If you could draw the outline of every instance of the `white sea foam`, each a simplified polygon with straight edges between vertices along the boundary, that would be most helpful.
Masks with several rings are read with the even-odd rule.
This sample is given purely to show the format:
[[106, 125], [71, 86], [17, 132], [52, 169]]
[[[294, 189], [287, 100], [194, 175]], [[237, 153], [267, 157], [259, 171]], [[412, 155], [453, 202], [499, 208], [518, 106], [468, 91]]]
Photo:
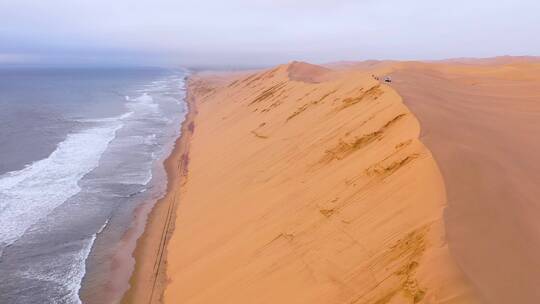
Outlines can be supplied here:
[[58, 145], [55, 151], [47, 158], [36, 162], [19, 171], [10, 172], [0, 176], [0, 248], [10, 245], [23, 235], [32, 225], [48, 215], [52, 211], [81, 190], [78, 183], [82, 177], [98, 166], [101, 157], [110, 142], [114, 139], [116, 132], [123, 124], [119, 121], [106, 123], [101, 126], [92, 128], [68, 135], [66, 139]]
[[71, 273], [70, 282], [65, 282], [69, 285], [68, 289], [70, 293], [70, 297], [74, 303], [83, 304], [79, 296], [79, 292], [82, 286], [82, 281], [86, 273], [86, 261], [89, 257], [90, 253], [98, 234], [104, 229], [108, 222], [108, 220], [102, 227], [99, 232], [93, 235], [89, 240], [85, 247], [81, 250], [77, 256], [76, 264], [80, 265], [80, 267], [73, 267]]
[[107, 226], [109, 222], [109, 220], [108, 218], [105, 222], [100, 228], [97, 232], [96, 235], [98, 235], [102, 233], [103, 231]]
[[[28, 269], [18, 272], [18, 276], [34, 280], [38, 280], [46, 282], [50, 282], [65, 288], [65, 292], [61, 299], [55, 299], [63, 303], [72, 303], [81, 304], [82, 302], [79, 296], [79, 292], [82, 286], [82, 281], [86, 273], [86, 261], [97, 237], [101, 233], [108, 223], [108, 219], [105, 224], [101, 227], [99, 231], [88, 238], [81, 240], [82, 244], [82, 248], [74, 254], [71, 252], [59, 252], [56, 261], [52, 264], [38, 264]], [[55, 268], [64, 268], [66, 271], [49, 271], [51, 266]], [[64, 266], [69, 265], [69, 267]]]
[[134, 99], [129, 99], [133, 101], [131, 103], [130, 101], [127, 105], [130, 110], [138, 112], [142, 114], [141, 112], [146, 112], [157, 113], [159, 110], [159, 104], [155, 103], [152, 96], [145, 92], [142, 95]]
[[147, 170], [146, 173], [146, 177], [142, 184], [145, 185], [149, 184], [153, 177], [152, 171], [151, 170]]
[[103, 122], [115, 122], [120, 120], [124, 120], [131, 117], [134, 113], [133, 111], [130, 111], [117, 116], [112, 117], [98, 118], [82, 119], [78, 119], [75, 121], [82, 122], [96, 123]]
[[98, 235], [102, 233], [109, 223], [109, 218], [105, 222], [96, 233], [92, 235], [83, 248], [76, 257], [77, 263], [81, 267], [73, 267], [73, 269], [70, 282], [67, 282], [69, 287], [68, 288], [70, 292], [70, 298], [74, 303], [81, 304], [82, 302], [79, 296], [79, 292], [82, 286], [82, 280], [86, 273], [86, 261], [89, 256], [96, 239]]

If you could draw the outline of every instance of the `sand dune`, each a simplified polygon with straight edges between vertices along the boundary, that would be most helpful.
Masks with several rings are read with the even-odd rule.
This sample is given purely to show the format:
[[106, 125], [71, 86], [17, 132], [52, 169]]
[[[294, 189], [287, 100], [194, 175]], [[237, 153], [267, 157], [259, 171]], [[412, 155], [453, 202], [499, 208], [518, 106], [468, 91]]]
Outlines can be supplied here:
[[477, 301], [469, 285], [450, 255], [445, 237], [443, 214], [446, 203], [444, 183], [434, 158], [418, 138], [420, 133], [419, 123], [392, 88], [373, 79], [370, 69], [350, 69], [337, 71], [304, 63], [295, 63], [248, 75], [217, 76], [203, 75], [190, 79], [190, 92], [198, 108], [190, 145], [189, 172], [180, 192], [181, 201], [176, 211], [175, 229], [167, 249], [167, 274], [169, 281], [164, 294], [165, 303], [472, 303]]
[[536, 58], [522, 58], [502, 57], [477, 61], [473, 60], [426, 64], [413, 63], [405, 64], [395, 70], [393, 86], [404, 99], [405, 103], [420, 120], [422, 127], [421, 139], [433, 153], [442, 171], [448, 192], [447, 231], [451, 252], [486, 303], [539, 303], [540, 291], [537, 286], [540, 275], [540, 225], [537, 218], [539, 208], [540, 186], [540, 91], [540, 61]]

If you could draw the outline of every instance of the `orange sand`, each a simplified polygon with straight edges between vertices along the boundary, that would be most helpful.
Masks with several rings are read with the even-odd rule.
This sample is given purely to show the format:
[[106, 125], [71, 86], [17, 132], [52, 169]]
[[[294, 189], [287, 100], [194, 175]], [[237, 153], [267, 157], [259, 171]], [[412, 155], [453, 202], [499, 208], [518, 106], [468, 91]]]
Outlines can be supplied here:
[[370, 69], [364, 68], [338, 72], [302, 63], [294, 63], [246, 76], [196, 76], [190, 80], [190, 90], [198, 109], [190, 145], [189, 173], [179, 192], [180, 197], [174, 221], [175, 229], [166, 251], [168, 284], [164, 292], [164, 303], [475, 303], [475, 296], [451, 257], [445, 239], [443, 213], [446, 203], [444, 183], [432, 155], [419, 140], [419, 123], [392, 88], [373, 79]]
[[540, 63], [539, 58], [513, 57], [503, 57], [480, 60], [452, 60], [451, 65], [447, 62], [426, 64], [418, 63], [403, 64], [395, 70], [393, 86], [404, 99], [406, 104], [420, 120], [422, 127], [422, 140], [433, 153], [441, 169], [446, 185], [449, 205], [445, 217], [450, 248], [458, 263], [486, 303], [540, 303], [540, 226], [538, 218], [540, 207]]
[[[137, 262], [131, 290], [124, 299], [125, 303], [261, 303], [536, 303], [540, 296], [536, 283], [540, 274], [538, 225], [536, 220], [540, 175], [540, 102], [540, 59], [525, 57], [506, 57], [486, 59], [460, 59], [429, 63], [385, 61], [349, 62], [319, 67], [298, 62], [263, 72], [192, 76], [189, 87], [191, 107], [198, 106], [198, 115], [192, 110], [182, 140], [168, 162], [170, 193], [154, 210], [136, 252]], [[371, 79], [371, 75], [393, 75], [390, 86]], [[190, 150], [189, 174], [186, 174], [188, 143]], [[167, 242], [172, 227], [176, 226], [171, 240]], [[404, 106], [398, 92], [414, 115]], [[434, 153], [435, 160], [422, 142]]]

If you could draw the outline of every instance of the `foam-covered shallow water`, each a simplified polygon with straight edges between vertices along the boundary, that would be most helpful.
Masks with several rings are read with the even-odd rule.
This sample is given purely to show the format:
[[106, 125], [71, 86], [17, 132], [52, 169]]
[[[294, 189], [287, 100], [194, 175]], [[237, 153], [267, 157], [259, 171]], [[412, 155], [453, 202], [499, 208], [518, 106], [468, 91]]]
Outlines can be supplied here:
[[[108, 269], [110, 251], [129, 227], [132, 220], [133, 212], [142, 202], [155, 199], [163, 194], [166, 185], [155, 182], [159, 176], [164, 177], [162, 161], [170, 153], [186, 111], [183, 88], [185, 72], [160, 70], [108, 71], [4, 71], [0, 72], [0, 88], [13, 84], [4, 95], [0, 90], [0, 109], [11, 114], [0, 117], [11, 132], [0, 133], [0, 142], [10, 145], [0, 149], [0, 160], [4, 160], [0, 173], [0, 303], [80, 303], [80, 291], [82, 283], [100, 280], [95, 277]], [[32, 100], [22, 104], [16, 102], [21, 95], [39, 99], [45, 103]], [[19, 82], [35, 80], [43, 80], [37, 88], [29, 84], [27, 88]], [[36, 153], [23, 153], [22, 157], [13, 154], [21, 150], [34, 149]], [[22, 144], [15, 138], [16, 133], [37, 139], [25, 138]], [[36, 94], [47, 90], [52, 102]], [[17, 87], [25, 92], [17, 93]], [[40, 86], [47, 83], [45, 90]], [[15, 76], [9, 73], [23, 73]], [[36, 95], [31, 94], [33, 88]]]

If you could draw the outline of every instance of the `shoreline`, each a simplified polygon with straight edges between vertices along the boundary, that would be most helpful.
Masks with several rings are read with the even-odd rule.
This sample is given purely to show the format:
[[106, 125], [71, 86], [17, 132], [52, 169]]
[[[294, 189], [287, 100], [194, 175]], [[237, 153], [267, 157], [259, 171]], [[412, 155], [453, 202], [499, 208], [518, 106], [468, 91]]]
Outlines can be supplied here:
[[161, 303], [162, 293], [167, 282], [166, 269], [166, 247], [174, 228], [175, 213], [177, 206], [177, 198], [187, 177], [189, 158], [189, 147], [194, 128], [194, 118], [197, 113], [195, 101], [189, 89], [190, 76], [186, 78], [186, 97], [187, 111], [186, 116], [181, 126], [181, 133], [177, 140], [171, 153], [164, 162], [167, 181], [167, 188], [165, 196], [157, 201], [149, 212], [144, 230], [136, 243], [132, 256], [135, 260], [133, 271], [129, 279], [129, 289], [122, 295], [120, 303]]

